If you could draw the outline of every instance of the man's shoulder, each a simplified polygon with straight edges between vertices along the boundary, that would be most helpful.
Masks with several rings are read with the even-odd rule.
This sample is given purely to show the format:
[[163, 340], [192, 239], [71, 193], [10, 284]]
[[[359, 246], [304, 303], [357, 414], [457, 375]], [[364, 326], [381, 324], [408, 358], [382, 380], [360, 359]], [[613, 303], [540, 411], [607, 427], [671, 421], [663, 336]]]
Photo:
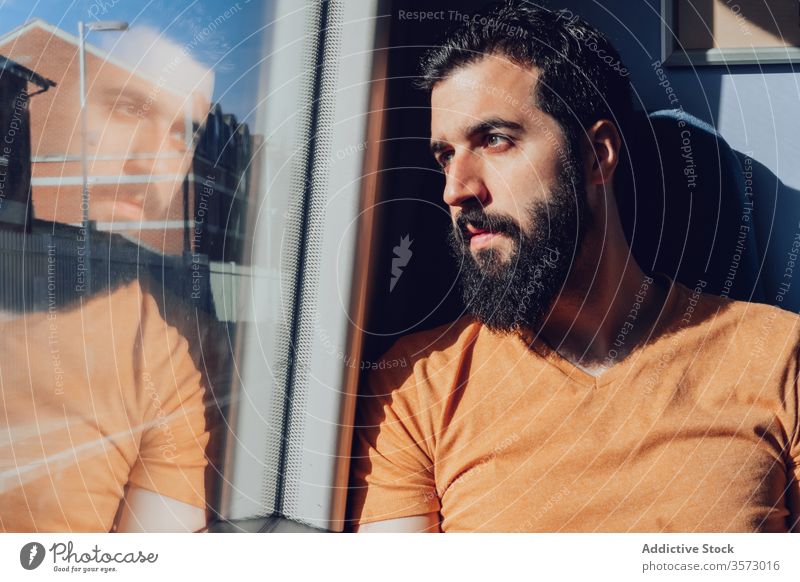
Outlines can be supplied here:
[[708, 325], [714, 327], [726, 337], [733, 335], [742, 340], [742, 346], [748, 349], [760, 347], [775, 355], [777, 351], [785, 350], [789, 353], [796, 351], [800, 337], [800, 315], [777, 306], [764, 303], [749, 302], [701, 292], [699, 296], [693, 291], [689, 289], [685, 299], [686, 306], [691, 305], [692, 298], [698, 298], [697, 303], [704, 305]]
[[400, 337], [386, 353], [384, 359], [388, 358], [395, 359], [399, 357], [405, 357], [412, 362], [425, 361], [438, 358], [448, 359], [461, 353], [470, 346], [480, 331], [482, 324], [471, 316], [465, 315], [451, 322], [429, 329], [408, 334]]
[[389, 393], [393, 393], [393, 399], [402, 398], [402, 393], [416, 401], [423, 393], [437, 402], [444, 397], [442, 391], [448, 391], [464, 362], [470, 360], [463, 355], [471, 349], [483, 326], [471, 316], [463, 316], [455, 321], [429, 329], [408, 334], [397, 339], [390, 349], [378, 361], [370, 364], [369, 388], [375, 395]]
[[779, 328], [789, 330], [800, 328], [800, 315], [776, 305], [735, 299], [724, 296], [719, 296], [702, 292], [701, 297], [706, 304], [718, 309], [720, 316], [724, 316], [741, 329], [756, 328], [773, 325]]

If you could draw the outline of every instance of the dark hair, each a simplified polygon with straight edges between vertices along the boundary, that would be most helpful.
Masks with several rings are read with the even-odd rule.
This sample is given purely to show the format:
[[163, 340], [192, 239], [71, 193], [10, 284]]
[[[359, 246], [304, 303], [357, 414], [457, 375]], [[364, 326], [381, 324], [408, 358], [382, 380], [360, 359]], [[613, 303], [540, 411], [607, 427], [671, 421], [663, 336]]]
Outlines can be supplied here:
[[553, 11], [519, 0], [491, 4], [485, 11], [466, 19], [446, 34], [440, 45], [429, 50], [422, 59], [420, 77], [416, 85], [429, 92], [439, 82], [460, 67], [479, 61], [487, 55], [504, 56], [523, 66], [535, 66], [540, 72], [533, 98], [537, 107], [554, 118], [559, 124], [574, 155], [580, 156], [579, 141], [585, 129], [600, 119], [608, 119], [616, 125], [622, 135], [632, 111], [630, 85], [627, 72], [616, 50], [602, 33], [568, 10]]

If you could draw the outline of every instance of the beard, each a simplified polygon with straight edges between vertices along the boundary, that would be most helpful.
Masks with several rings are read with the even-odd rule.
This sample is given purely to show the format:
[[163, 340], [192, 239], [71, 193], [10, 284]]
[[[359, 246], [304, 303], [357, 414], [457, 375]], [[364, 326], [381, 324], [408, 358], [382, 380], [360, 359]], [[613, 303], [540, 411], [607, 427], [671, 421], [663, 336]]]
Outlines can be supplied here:
[[[578, 163], [565, 163], [556, 185], [549, 193], [548, 201], [536, 201], [526, 209], [529, 231], [524, 230], [513, 218], [505, 215], [487, 213], [479, 206], [466, 207], [460, 213], [448, 238], [453, 256], [461, 262], [461, 291], [466, 311], [480, 321], [491, 331], [501, 333], [515, 332], [521, 327], [536, 328], [557, 298], [576, 258], [591, 218], [582, 180], [573, 171]], [[473, 255], [470, 248], [468, 224], [478, 229], [500, 234], [510, 239], [512, 247], [509, 257], [503, 261], [503, 251], [492, 246], [481, 249]]]

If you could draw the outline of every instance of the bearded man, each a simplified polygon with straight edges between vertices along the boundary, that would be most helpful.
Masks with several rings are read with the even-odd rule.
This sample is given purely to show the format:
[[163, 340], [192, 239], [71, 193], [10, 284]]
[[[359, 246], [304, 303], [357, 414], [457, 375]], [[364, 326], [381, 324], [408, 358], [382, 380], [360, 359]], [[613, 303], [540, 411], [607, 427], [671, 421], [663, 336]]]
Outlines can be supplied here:
[[632, 256], [620, 222], [613, 179], [624, 153], [624, 128], [631, 111], [630, 86], [617, 52], [601, 33], [574, 16], [511, 1], [461, 24], [424, 58], [421, 79], [431, 98], [431, 151], [445, 175], [444, 199], [452, 214], [451, 247], [462, 266], [461, 281], [467, 314], [448, 325], [401, 338], [384, 357], [407, 360], [410, 366], [375, 371], [360, 399], [352, 464], [349, 518], [356, 531], [791, 531], [800, 528], [800, 433], [798, 429], [798, 316], [770, 306], [746, 303], [702, 293], [703, 281], [693, 290], [660, 273], [644, 273]]

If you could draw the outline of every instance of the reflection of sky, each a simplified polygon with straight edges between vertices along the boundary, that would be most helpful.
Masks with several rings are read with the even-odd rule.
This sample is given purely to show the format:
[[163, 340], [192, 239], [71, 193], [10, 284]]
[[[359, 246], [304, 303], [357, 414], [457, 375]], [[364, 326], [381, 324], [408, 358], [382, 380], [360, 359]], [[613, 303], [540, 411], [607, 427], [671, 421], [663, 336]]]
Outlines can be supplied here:
[[[132, 27], [148, 27], [156, 30], [178, 45], [187, 49], [190, 56], [215, 72], [214, 99], [220, 102], [224, 111], [235, 114], [240, 121], [252, 121], [252, 112], [259, 95], [257, 62], [266, 55], [265, 42], [273, 30], [265, 25], [270, 21], [272, 2], [268, 0], [149, 0], [0, 0], [0, 36], [33, 18], [39, 18], [76, 36], [78, 20], [124, 20]], [[121, 33], [109, 32], [92, 32], [86, 41], [107, 50], [112, 48]], [[216, 30], [204, 30], [216, 21]]]

